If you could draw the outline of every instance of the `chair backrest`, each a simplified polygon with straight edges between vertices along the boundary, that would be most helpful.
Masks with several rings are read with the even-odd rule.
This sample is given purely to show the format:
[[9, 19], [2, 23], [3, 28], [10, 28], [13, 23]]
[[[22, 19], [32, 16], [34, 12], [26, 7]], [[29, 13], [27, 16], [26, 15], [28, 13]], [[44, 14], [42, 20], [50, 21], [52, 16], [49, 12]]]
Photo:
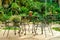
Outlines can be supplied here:
[[28, 17], [22, 16], [21, 18], [21, 22], [25, 23], [29, 22], [28, 19]]

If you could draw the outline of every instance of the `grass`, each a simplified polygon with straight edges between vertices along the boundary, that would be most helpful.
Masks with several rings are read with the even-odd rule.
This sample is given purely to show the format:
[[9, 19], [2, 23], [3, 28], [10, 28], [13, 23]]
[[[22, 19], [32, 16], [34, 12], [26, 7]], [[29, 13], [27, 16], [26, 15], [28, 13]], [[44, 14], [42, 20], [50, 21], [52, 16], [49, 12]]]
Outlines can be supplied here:
[[60, 31], [60, 27], [53, 27], [52, 29], [57, 30], [55, 31]]
[[[4, 30], [14, 30], [15, 27], [6, 27], [4, 28], [2, 29]], [[21, 28], [16, 27], [15, 31], [16, 30], [19, 30]]]

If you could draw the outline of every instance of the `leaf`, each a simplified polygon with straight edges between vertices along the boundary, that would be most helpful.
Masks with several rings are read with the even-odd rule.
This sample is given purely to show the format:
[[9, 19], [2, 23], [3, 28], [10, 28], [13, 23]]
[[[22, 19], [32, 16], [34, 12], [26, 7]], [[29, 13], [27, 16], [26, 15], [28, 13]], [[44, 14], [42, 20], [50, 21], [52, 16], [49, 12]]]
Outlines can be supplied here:
[[18, 4], [16, 3], [12, 3], [12, 8], [19, 8]]

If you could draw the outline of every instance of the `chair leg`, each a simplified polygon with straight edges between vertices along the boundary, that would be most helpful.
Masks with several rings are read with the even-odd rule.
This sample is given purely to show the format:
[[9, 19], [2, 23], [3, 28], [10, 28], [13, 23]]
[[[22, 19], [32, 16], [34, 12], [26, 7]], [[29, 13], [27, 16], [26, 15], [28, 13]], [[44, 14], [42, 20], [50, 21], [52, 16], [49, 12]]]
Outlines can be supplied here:
[[52, 35], [53, 37], [53, 31], [52, 33], [51, 25], [49, 25], [48, 29], [50, 33], [51, 31]]
[[51, 28], [51, 27], [50, 25], [50, 30], [52, 34], [53, 37], [53, 32]]
[[34, 33], [34, 37], [36, 34], [36, 30], [34, 25], [34, 30], [33, 28], [35, 35]]
[[4, 30], [3, 37], [5, 34], [6, 30]]
[[26, 28], [23, 30], [25, 31], [24, 35], [26, 35]]
[[26, 35], [26, 25], [24, 23], [24, 33], [25, 31], [24, 35]]
[[45, 37], [47, 37], [45, 28], [44, 27]]
[[34, 32], [36, 36], [37, 34], [37, 28], [38, 24], [36, 27], [34, 23], [34, 25]]
[[8, 37], [10, 29], [9, 31], [8, 29], [7, 37]]
[[[19, 34], [19, 38], [21, 36], [21, 29], [19, 29], [18, 35]], [[20, 27], [19, 27], [20, 28]]]
[[34, 33], [34, 23], [32, 26], [32, 33]]
[[10, 27], [8, 27], [9, 29], [8, 30], [7, 37], [8, 37], [10, 29]]
[[28, 32], [30, 32], [30, 25], [28, 23]]
[[37, 34], [38, 25], [37, 23], [37, 27], [36, 25], [35, 29], [36, 27], [35, 31], [36, 31], [35, 33], [37, 36], [38, 32]]
[[14, 28], [14, 33], [16, 36], [16, 25]]
[[22, 25], [21, 30], [21, 34], [23, 34], [24, 30], [24, 25]]
[[41, 34], [43, 34], [43, 25], [41, 25]]
[[48, 26], [49, 34], [50, 32], [50, 27]]

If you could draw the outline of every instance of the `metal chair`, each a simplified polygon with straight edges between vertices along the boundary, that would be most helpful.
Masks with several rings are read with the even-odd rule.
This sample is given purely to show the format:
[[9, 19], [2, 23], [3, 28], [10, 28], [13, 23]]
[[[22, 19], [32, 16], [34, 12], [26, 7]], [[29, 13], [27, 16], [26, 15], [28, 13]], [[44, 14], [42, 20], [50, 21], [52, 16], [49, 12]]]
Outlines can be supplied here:
[[[24, 33], [24, 35], [26, 35], [26, 25], [28, 25], [29, 27], [31, 27], [29, 26], [29, 20], [28, 20], [28, 17], [25, 16], [23, 16], [21, 20], [21, 25], [23, 26], [21, 28], [22, 28], [22, 33]], [[25, 33], [24, 32], [25, 32]]]
[[[5, 27], [9, 28], [8, 29], [7, 37], [8, 37], [10, 29], [9, 23], [11, 22], [8, 20], [6, 20], [5, 23]], [[6, 31], [6, 29], [3, 34], [4, 37]]]
[[[42, 35], [44, 30], [45, 36], [46, 38], [47, 36], [46, 28], [48, 28], [48, 31], [52, 33], [53, 36], [52, 28], [51, 30], [51, 26], [48, 22], [47, 24], [47, 21], [46, 21], [42, 22], [41, 28], [42, 33]], [[50, 26], [49, 27], [49, 25], [50, 25]]]
[[[36, 36], [38, 33], [37, 33], [38, 25], [39, 25], [39, 20], [38, 17], [35, 17], [35, 15], [32, 20], [33, 20], [33, 27], [32, 27], [32, 33], [35, 33]], [[34, 20], [33, 19], [34, 19]]]

